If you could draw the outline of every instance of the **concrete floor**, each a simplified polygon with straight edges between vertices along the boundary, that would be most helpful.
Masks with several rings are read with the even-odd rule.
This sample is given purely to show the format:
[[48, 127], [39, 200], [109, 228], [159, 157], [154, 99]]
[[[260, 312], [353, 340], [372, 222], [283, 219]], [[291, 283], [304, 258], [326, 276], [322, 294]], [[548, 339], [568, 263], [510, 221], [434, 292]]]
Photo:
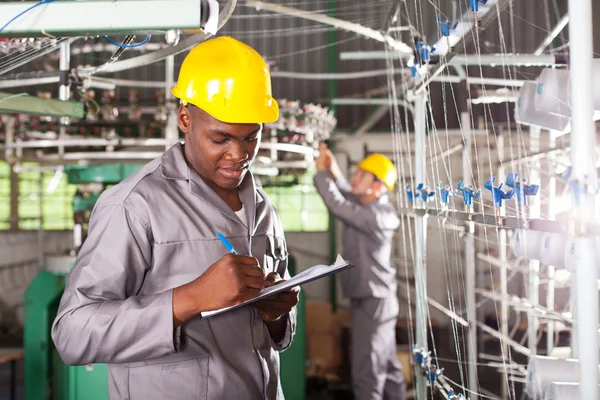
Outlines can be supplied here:
[[[456, 382], [461, 382], [460, 371], [456, 362], [449, 361], [453, 359], [456, 360], [456, 349], [452, 333], [447, 329], [437, 329], [434, 336], [437, 351], [441, 366], [445, 369], [444, 374]], [[325, 390], [318, 394], [313, 393], [308, 399], [328, 400], [347, 399], [352, 399], [351, 391], [349, 389], [349, 382], [344, 382], [334, 386], [329, 386], [325, 383]], [[501, 380], [500, 375], [495, 369], [481, 365], [478, 369], [480, 386], [495, 394], [500, 394], [500, 384]], [[10, 368], [9, 364], [0, 364], [0, 400], [10, 400], [9, 395], [10, 391], [9, 387], [10, 383]], [[23, 363], [21, 359], [16, 365], [16, 372], [17, 387], [15, 400], [23, 400]], [[486, 340], [484, 348], [479, 350], [488, 354], [500, 354], [499, 347], [496, 340]], [[521, 384], [515, 384], [516, 398], [520, 400], [523, 388]], [[513, 353], [517, 362], [526, 364], [526, 359], [519, 357]], [[460, 349], [464, 359], [465, 350], [461, 342]], [[463, 365], [463, 374], [466, 373], [466, 366]], [[402, 343], [406, 338], [401, 337], [400, 340]], [[402, 337], [404, 332], [399, 332]]]
[[[10, 366], [7, 362], [3, 364], [0, 364], [0, 400], [12, 400], [14, 399], [10, 399]], [[14, 400], [22, 400], [24, 399], [23, 390], [23, 365], [22, 360], [18, 360], [16, 364], [16, 380], [17, 384], [16, 389], [16, 397]]]

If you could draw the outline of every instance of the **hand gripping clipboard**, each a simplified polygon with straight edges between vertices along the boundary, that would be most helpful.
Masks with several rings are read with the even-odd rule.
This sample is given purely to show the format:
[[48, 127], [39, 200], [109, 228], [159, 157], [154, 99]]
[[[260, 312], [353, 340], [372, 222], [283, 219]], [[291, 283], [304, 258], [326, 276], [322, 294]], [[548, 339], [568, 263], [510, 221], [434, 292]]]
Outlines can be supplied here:
[[345, 260], [338, 254], [335, 264], [329, 265], [325, 265], [321, 264], [311, 267], [306, 270], [299, 273], [285, 282], [279, 284], [262, 290], [257, 297], [236, 305], [212, 311], [204, 312], [201, 314], [201, 318], [204, 319], [230, 311], [253, 303], [264, 298], [310, 282], [336, 273], [354, 267], [352, 263]]

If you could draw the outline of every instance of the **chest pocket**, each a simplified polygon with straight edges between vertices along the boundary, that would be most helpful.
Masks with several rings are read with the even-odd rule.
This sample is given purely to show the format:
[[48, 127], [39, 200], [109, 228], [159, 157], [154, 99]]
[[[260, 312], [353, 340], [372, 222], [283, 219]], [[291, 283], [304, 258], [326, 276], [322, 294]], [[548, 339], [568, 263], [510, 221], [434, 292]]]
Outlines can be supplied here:
[[271, 235], [266, 235], [261, 240], [264, 244], [264, 254], [262, 264], [266, 274], [273, 272], [278, 272], [281, 276], [284, 272], [280, 270], [285, 264], [283, 263], [287, 260], [288, 254], [285, 239]]

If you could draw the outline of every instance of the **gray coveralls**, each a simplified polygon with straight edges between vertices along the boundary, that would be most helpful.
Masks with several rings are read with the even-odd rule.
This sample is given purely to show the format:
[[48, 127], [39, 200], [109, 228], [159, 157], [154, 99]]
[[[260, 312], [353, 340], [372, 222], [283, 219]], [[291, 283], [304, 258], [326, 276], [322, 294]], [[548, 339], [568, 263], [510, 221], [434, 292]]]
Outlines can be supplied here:
[[323, 171], [315, 175], [315, 186], [332, 214], [343, 222], [343, 244], [342, 257], [354, 263], [355, 268], [339, 273], [344, 294], [351, 299], [352, 310], [352, 375], [354, 396], [358, 400], [397, 399], [406, 400], [406, 386], [401, 364], [396, 357], [396, 342], [395, 327], [398, 314], [396, 271], [390, 264], [392, 238], [395, 230], [399, 227], [399, 218], [393, 206], [389, 204], [387, 196], [382, 196], [379, 200], [364, 206], [352, 194], [350, 184], [344, 179], [334, 180], [329, 172]]
[[286, 241], [279, 217], [263, 190], [255, 186], [253, 177], [249, 172], [241, 185], [240, 198], [245, 208], [249, 227], [245, 226], [224, 201], [186, 164], [182, 144], [177, 143], [160, 157], [149, 163], [124, 181], [104, 192], [97, 203], [90, 221], [89, 234], [69, 275], [67, 284], [52, 331], [52, 338], [61, 357], [68, 364], [109, 363], [109, 391], [111, 400], [226, 399], [284, 399], [280, 383], [279, 352], [290, 346], [296, 325], [296, 309], [289, 313], [285, 338], [279, 343], [274, 343], [267, 328], [254, 307], [248, 306], [207, 319], [195, 318], [175, 329], [173, 324], [172, 295], [174, 288], [194, 280], [228, 252], [215, 235], [218, 231], [230, 240], [239, 253], [256, 257], [266, 273], [274, 271], [288, 278]]

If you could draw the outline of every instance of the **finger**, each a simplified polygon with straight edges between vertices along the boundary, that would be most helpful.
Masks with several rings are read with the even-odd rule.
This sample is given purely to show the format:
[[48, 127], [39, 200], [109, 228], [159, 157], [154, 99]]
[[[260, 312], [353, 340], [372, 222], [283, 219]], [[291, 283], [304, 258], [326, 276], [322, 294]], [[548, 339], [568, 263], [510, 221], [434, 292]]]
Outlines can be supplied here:
[[250, 277], [255, 277], [260, 278], [264, 281], [265, 279], [264, 270], [261, 268], [257, 266], [243, 266], [242, 268], [242, 272], [245, 276]]
[[243, 302], [252, 299], [258, 296], [260, 291], [260, 290], [255, 289], [251, 288], [247, 288], [241, 292], [239, 297], [242, 303]]
[[320, 152], [324, 152], [326, 151], [328, 147], [326, 143], [322, 142], [319, 145], [319, 150]]
[[257, 266], [260, 265], [257, 259], [254, 257], [242, 255], [238, 255], [228, 254], [227, 256], [231, 257], [236, 264], [241, 265]]
[[256, 290], [262, 290], [264, 287], [264, 280], [260, 277], [252, 277], [246, 276], [242, 281], [245, 288], [248, 288]]
[[276, 272], [270, 272], [265, 278], [265, 282], [268, 282], [272, 284], [276, 282], [280, 279], [279, 276], [280, 275]]

